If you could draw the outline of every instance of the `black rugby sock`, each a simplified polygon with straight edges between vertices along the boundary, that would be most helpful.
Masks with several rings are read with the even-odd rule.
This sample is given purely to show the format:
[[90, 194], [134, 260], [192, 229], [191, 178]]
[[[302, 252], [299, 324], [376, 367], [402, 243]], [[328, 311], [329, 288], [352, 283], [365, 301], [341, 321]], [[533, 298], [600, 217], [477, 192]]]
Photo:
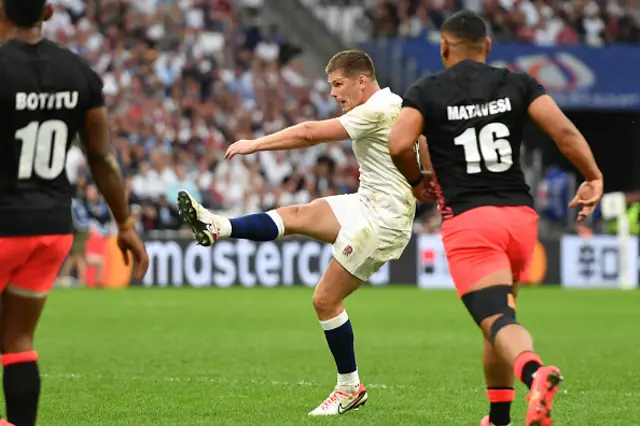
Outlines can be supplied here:
[[36, 422], [41, 382], [37, 361], [37, 353], [33, 351], [20, 353], [8, 354], [2, 356], [3, 365], [4, 367], [3, 384], [6, 406], [7, 420], [15, 426], [34, 426]]
[[489, 417], [490, 423], [494, 426], [506, 426], [510, 424], [510, 410], [512, 402], [514, 399], [515, 395], [514, 388], [487, 388], [487, 395], [490, 402], [490, 408]]

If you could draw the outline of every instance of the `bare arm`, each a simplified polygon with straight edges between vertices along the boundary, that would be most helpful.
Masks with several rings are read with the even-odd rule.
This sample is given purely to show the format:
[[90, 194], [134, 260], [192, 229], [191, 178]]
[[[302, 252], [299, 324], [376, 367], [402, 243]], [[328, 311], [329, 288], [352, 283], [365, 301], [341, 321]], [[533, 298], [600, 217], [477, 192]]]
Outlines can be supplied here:
[[312, 146], [324, 142], [334, 142], [349, 139], [349, 135], [339, 120], [334, 118], [329, 120], [304, 122], [285, 129], [270, 135], [262, 137], [256, 140], [256, 145], [257, 151], [264, 151], [292, 149]]
[[528, 111], [530, 117], [535, 124], [552, 137], [554, 141], [564, 156], [571, 161], [584, 177], [587, 181], [602, 180], [603, 176], [597, 165], [591, 150], [588, 144], [582, 134], [560, 109], [552, 98], [548, 95], [542, 95], [533, 101], [530, 105]]
[[229, 147], [225, 154], [225, 159], [230, 159], [237, 155], [243, 155], [250, 154], [261, 151], [287, 150], [308, 147], [324, 142], [332, 142], [345, 140], [350, 138], [349, 134], [339, 119], [328, 119], [330, 120], [305, 122], [289, 127], [273, 134], [262, 137], [255, 140], [241, 140], [236, 142]]
[[[390, 134], [388, 142], [390, 154], [394, 163], [410, 184], [414, 186], [421, 182], [421, 173], [414, 149], [415, 143], [422, 134], [424, 123], [422, 113], [416, 109], [409, 107], [403, 108], [398, 117], [395, 125]], [[424, 139], [424, 148], [426, 148], [426, 139]], [[430, 160], [427, 164], [431, 165]]]
[[108, 116], [106, 107], [96, 107], [88, 110], [85, 116], [84, 128], [82, 134], [82, 140], [86, 148], [87, 160], [89, 166], [97, 187], [104, 197], [120, 227], [125, 225], [130, 215], [127, 200], [125, 194], [125, 188], [120, 169], [115, 156], [115, 152], [110, 141]]

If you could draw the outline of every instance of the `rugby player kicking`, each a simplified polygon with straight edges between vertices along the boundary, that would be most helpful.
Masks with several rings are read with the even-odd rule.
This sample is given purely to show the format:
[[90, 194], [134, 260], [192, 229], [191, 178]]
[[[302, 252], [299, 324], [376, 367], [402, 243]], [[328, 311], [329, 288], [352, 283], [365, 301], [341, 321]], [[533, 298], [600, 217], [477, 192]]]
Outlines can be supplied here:
[[83, 138], [91, 171], [119, 226], [118, 243], [126, 262], [130, 262], [127, 254], [130, 250], [136, 263], [135, 277], [142, 278], [148, 266], [148, 259], [143, 245], [132, 227], [122, 178], [109, 137], [109, 127], [101, 80], [79, 56], [42, 37], [42, 22], [52, 16], [54, 9], [43, 0], [0, 0], [0, 33], [3, 43], [0, 47], [0, 106], [3, 118], [0, 137], [0, 345], [7, 420], [0, 420], [0, 425], [33, 426], [36, 422], [41, 382], [38, 366], [38, 355], [33, 346], [34, 332], [49, 292], [72, 244], [71, 197], [74, 191], [66, 177], [65, 168], [67, 152], [76, 134], [80, 132]]
[[[485, 65], [491, 46], [483, 19], [469, 10], [452, 15], [444, 24], [441, 31], [441, 56], [446, 70], [419, 80], [409, 88], [403, 101], [403, 108], [389, 139], [389, 148], [393, 160], [408, 182], [417, 181], [421, 174], [413, 152], [413, 143], [420, 134], [426, 136], [442, 218], [442, 237], [452, 277], [459, 295], [484, 336], [484, 369], [491, 414], [482, 420], [481, 426], [504, 426], [510, 424], [510, 405], [514, 398], [514, 375], [530, 389], [526, 425], [550, 425], [553, 399], [563, 378], [558, 367], [544, 365], [534, 348], [530, 333], [515, 320], [515, 301], [518, 289], [537, 243], [538, 219], [519, 161], [523, 128], [528, 118], [552, 137], [563, 154], [573, 163], [586, 179], [569, 205], [583, 207], [577, 216], [580, 222], [591, 214], [602, 196], [603, 177], [584, 138], [537, 81], [529, 75]], [[430, 186], [425, 180], [421, 187]]]
[[178, 203], [182, 215], [190, 225], [199, 244], [208, 246], [223, 238], [246, 239], [254, 241], [271, 241], [290, 235], [303, 235], [333, 245], [333, 257], [316, 288], [313, 297], [313, 304], [337, 367], [337, 384], [333, 392], [309, 415], [337, 415], [363, 406], [369, 397], [359, 377], [354, 349], [354, 334], [343, 300], [361, 286], [387, 261], [399, 258], [410, 240], [416, 205], [410, 185], [394, 165], [389, 154], [387, 142], [390, 131], [401, 109], [402, 99], [387, 88], [381, 89], [377, 83], [373, 64], [369, 56], [362, 51], [350, 50], [335, 54], [326, 67], [332, 95], [341, 105], [345, 114], [338, 118], [299, 124], [255, 140], [240, 140], [230, 146], [224, 157], [228, 159], [261, 151], [305, 148], [324, 142], [352, 140], [354, 153], [360, 168], [360, 186], [357, 193], [317, 199], [307, 204], [282, 207], [271, 211], [231, 219], [212, 214], [200, 205], [185, 191], [179, 192]]

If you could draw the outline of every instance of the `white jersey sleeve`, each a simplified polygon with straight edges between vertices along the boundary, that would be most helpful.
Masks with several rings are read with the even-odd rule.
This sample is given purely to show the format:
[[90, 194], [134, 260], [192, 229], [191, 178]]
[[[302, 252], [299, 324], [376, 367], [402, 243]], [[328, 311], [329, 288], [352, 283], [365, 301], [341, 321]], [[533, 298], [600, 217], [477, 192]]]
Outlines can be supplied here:
[[372, 105], [364, 104], [356, 107], [339, 117], [339, 120], [349, 135], [351, 140], [355, 140], [365, 138], [376, 130], [380, 122], [380, 111], [376, 111], [376, 108], [372, 108]]

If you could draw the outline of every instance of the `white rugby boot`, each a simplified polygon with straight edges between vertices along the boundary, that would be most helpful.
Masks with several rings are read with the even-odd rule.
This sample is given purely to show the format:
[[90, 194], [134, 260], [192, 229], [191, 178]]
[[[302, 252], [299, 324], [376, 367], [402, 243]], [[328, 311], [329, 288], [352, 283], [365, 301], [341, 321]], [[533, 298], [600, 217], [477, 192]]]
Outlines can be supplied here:
[[315, 416], [336, 415], [340, 415], [352, 410], [356, 410], [365, 405], [368, 398], [367, 392], [364, 385], [361, 382], [355, 393], [349, 394], [335, 389], [325, 401], [324, 401], [308, 415]]
[[200, 204], [185, 190], [179, 190], [177, 203], [180, 214], [191, 227], [195, 239], [199, 245], [206, 246], [211, 246], [221, 237], [220, 228], [222, 218], [213, 214]]

